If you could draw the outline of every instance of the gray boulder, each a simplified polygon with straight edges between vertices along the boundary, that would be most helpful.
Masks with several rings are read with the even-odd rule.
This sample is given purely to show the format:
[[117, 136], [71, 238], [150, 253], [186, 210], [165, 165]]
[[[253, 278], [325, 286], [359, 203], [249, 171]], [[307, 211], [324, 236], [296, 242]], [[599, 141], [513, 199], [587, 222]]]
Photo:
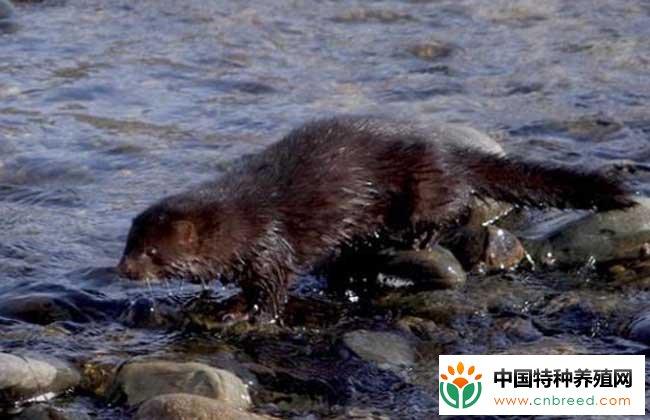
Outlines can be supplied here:
[[0, 407], [17, 405], [24, 401], [40, 398], [45, 399], [74, 387], [79, 383], [80, 379], [79, 373], [62, 361], [20, 356], [6, 353], [0, 353]]

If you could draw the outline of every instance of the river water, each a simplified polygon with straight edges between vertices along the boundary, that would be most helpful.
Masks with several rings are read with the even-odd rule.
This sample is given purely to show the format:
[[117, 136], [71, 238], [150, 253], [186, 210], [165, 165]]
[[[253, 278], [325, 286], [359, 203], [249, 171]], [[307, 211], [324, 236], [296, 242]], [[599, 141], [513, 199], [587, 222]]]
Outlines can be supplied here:
[[[295, 369], [299, 378], [344, 364], [340, 374], [359, 379], [336, 382], [346, 392], [321, 395], [317, 386], [306, 396], [279, 399], [285, 385], [261, 380], [253, 388], [256, 408], [279, 415], [314, 418], [340, 415], [358, 406], [396, 417], [425, 418], [435, 412], [435, 353], [449, 348], [433, 345], [408, 380], [347, 359], [338, 361], [334, 349], [326, 344], [351, 325], [391, 327], [383, 312], [365, 311], [328, 332], [290, 329], [270, 338], [249, 333], [244, 337], [229, 337], [179, 328], [174, 307], [199, 292], [199, 287], [178, 282], [148, 287], [118, 279], [113, 267], [119, 258], [132, 217], [156, 199], [217, 175], [231, 159], [256, 151], [280, 138], [288, 129], [310, 119], [342, 113], [388, 114], [432, 125], [437, 121], [463, 123], [490, 133], [510, 153], [533, 159], [623, 172], [634, 190], [650, 194], [650, 4], [646, 1], [531, 0], [347, 1], [130, 1], [71, 0], [17, 3], [13, 19], [0, 22], [0, 351], [49, 353], [80, 366], [91, 361], [113, 365], [137, 355], [183, 358], [244, 371], [251, 365]], [[639, 348], [620, 337], [620, 327], [609, 327], [616, 315], [595, 327], [594, 320], [573, 316], [568, 318], [547, 316], [555, 328], [541, 329], [545, 340], [560, 340], [565, 346], [588, 352], [635, 352]], [[126, 409], [109, 407], [101, 398], [83, 392], [60, 403], [77, 405], [106, 419], [129, 415]], [[649, 295], [601, 288], [565, 292], [635, 306]], [[562, 292], [556, 276], [526, 273], [523, 284], [547, 297]], [[474, 353], [521, 349], [516, 339], [487, 345], [478, 336], [452, 348]], [[527, 302], [524, 292], [499, 276], [495, 281], [516, 299]], [[454, 325], [469, 334], [486, 326], [473, 321]], [[321, 350], [304, 353], [304, 341]]]

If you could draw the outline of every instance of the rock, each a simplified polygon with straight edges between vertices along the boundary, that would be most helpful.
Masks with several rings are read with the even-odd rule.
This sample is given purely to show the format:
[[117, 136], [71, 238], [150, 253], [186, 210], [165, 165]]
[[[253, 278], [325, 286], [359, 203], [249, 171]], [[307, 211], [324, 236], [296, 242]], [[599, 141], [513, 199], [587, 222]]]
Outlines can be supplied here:
[[82, 323], [89, 322], [91, 318], [82, 311], [75, 304], [64, 297], [45, 294], [34, 293], [25, 295], [5, 298], [0, 300], [0, 315], [8, 318], [17, 319], [27, 322], [40, 325], [46, 325], [58, 321], [70, 321]]
[[205, 396], [228, 404], [233, 407], [242, 408], [247, 408], [252, 404], [247, 387], [240, 378], [227, 371], [215, 368], [199, 363], [179, 363], [163, 361], [145, 361], [129, 363], [121, 367], [117, 374], [113, 388], [113, 395], [120, 391], [125, 394], [129, 405], [134, 405], [146, 400], [163, 394], [182, 393]]
[[510, 269], [515, 267], [525, 258], [526, 253], [521, 243], [516, 236], [504, 229], [492, 226], [487, 226], [487, 235], [483, 261], [485, 268], [489, 271]]
[[412, 46], [408, 49], [411, 54], [418, 58], [425, 60], [433, 61], [450, 56], [453, 50], [453, 48], [448, 44], [436, 40], [432, 40], [427, 42], [416, 44]]
[[88, 394], [96, 396], [103, 399], [107, 397], [111, 391], [116, 373], [115, 367], [120, 364], [120, 360], [116, 360], [117, 355], [96, 354], [93, 358], [84, 361], [79, 364], [79, 368], [81, 372], [81, 381], [78, 387], [78, 391]]
[[589, 336], [598, 336], [611, 334], [617, 330], [616, 325], [620, 323], [622, 319], [631, 319], [624, 313], [630, 309], [621, 306], [621, 299], [595, 290], [570, 290], [557, 295], [546, 302], [539, 302], [532, 307], [531, 311], [535, 316], [536, 326], [546, 335], [560, 334], [569, 331], [575, 334], [581, 334]]
[[399, 320], [396, 325], [419, 338], [420, 340], [434, 342], [442, 345], [452, 343], [458, 341], [459, 335], [456, 330], [446, 327], [442, 327], [438, 325], [433, 321], [411, 316], [407, 316]]
[[338, 14], [333, 20], [339, 23], [361, 23], [372, 22], [391, 23], [399, 21], [408, 20], [412, 19], [409, 15], [399, 12], [388, 10], [365, 8], [356, 8]]
[[385, 283], [398, 282], [402, 280], [407, 280], [413, 283], [415, 287], [425, 289], [443, 289], [461, 286], [466, 282], [466, 274], [460, 263], [450, 251], [440, 246], [435, 246], [428, 250], [398, 251], [388, 254], [386, 260], [379, 264], [380, 280]]
[[505, 152], [502, 146], [487, 134], [471, 127], [458, 124], [440, 123], [427, 124], [422, 127], [429, 135], [432, 140], [442, 144], [462, 148], [472, 149], [500, 156], [504, 156]]
[[640, 290], [650, 290], [650, 259], [644, 256], [642, 260], [636, 261], [625, 261], [625, 264], [621, 264], [615, 263], [608, 267], [608, 272], [613, 281], [612, 284], [621, 287], [631, 287]]
[[473, 269], [483, 262], [488, 234], [488, 230], [479, 223], [478, 224], [470, 225], [462, 227], [453, 231], [449, 237], [443, 239], [440, 243], [451, 251], [461, 264], [464, 269], [469, 270]]
[[359, 357], [366, 361], [376, 363], [379, 367], [388, 368], [411, 366], [415, 360], [415, 352], [410, 342], [403, 337], [395, 333], [363, 330], [349, 332], [344, 334], [343, 339], [344, 344]]
[[155, 300], [148, 297], [141, 297], [131, 302], [127, 308], [120, 316], [120, 321], [124, 324], [132, 328], [173, 328], [178, 326], [184, 320], [177, 304], [161, 299]]
[[333, 418], [333, 420], [390, 420], [389, 416], [385, 414], [379, 409], [353, 407], [346, 409], [345, 414]]
[[440, 325], [449, 325], [453, 320], [466, 318], [474, 314], [485, 310], [483, 302], [473, 302], [465, 297], [460, 293], [445, 293], [457, 290], [454, 289], [440, 291], [426, 291], [415, 293], [395, 293], [387, 294], [372, 302], [379, 307], [393, 310], [397, 310], [406, 315], [410, 315], [431, 320]]
[[455, 231], [451, 237], [446, 238], [443, 242], [459, 260], [464, 268], [468, 270], [479, 268], [483, 271], [501, 271], [516, 267], [526, 256], [526, 252], [518, 238], [505, 229], [493, 226], [469, 226], [469, 225]]
[[12, 16], [14, 12], [14, 9], [11, 3], [7, 0], [0, 0], [0, 19], [3, 19], [8, 18]]
[[519, 354], [542, 355], [564, 355], [587, 354], [593, 354], [588, 348], [576, 342], [575, 337], [566, 337], [562, 336], [556, 337], [549, 337], [545, 336], [540, 339], [533, 342], [523, 342], [515, 344], [502, 352], [501, 354], [511, 354], [515, 355]]
[[74, 410], [64, 409], [43, 404], [38, 404], [29, 407], [20, 413], [22, 414], [15, 417], [15, 420], [89, 420], [92, 418], [87, 414], [78, 410]]
[[179, 393], [173, 393], [159, 396], [151, 399], [142, 404], [135, 415], [133, 420], [183, 420], [187, 419], [206, 420], [268, 420], [273, 417], [259, 415], [247, 412], [240, 408], [234, 407], [224, 402], [205, 397], [195, 395]]
[[13, 406], [27, 400], [39, 397], [51, 397], [51, 394], [57, 394], [76, 386], [80, 380], [78, 372], [70, 367], [62, 361], [52, 360], [47, 361], [30, 357], [23, 357], [6, 353], [0, 353], [0, 400], [0, 406]]
[[[567, 266], [585, 264], [588, 260], [593, 259], [598, 263], [625, 259], [642, 257], [650, 240], [650, 198], [638, 198], [638, 205], [629, 209], [590, 214], [578, 220], [574, 220], [541, 238], [523, 239], [524, 246], [537, 262], [548, 260], [558, 265]], [[523, 231], [522, 236], [527, 237], [527, 233]]]
[[650, 346], [650, 310], [640, 315], [631, 322], [629, 326], [629, 331], [628, 338], [645, 344]]
[[469, 211], [469, 215], [465, 226], [472, 227], [482, 227], [499, 221], [512, 214], [514, 208], [510, 203], [500, 202], [490, 198], [478, 198], [474, 196], [470, 198]]
[[533, 342], [543, 337], [543, 335], [532, 323], [530, 319], [518, 317], [513, 317], [509, 318], [504, 318], [497, 320], [496, 325], [499, 330], [503, 331], [510, 340], [515, 341]]

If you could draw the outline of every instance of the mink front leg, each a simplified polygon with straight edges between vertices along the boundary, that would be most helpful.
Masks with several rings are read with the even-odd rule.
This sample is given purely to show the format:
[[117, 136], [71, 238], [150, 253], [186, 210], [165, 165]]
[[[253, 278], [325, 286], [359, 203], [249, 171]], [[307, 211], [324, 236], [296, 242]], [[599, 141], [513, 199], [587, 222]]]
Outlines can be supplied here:
[[[270, 264], [260, 267], [250, 263], [248, 270], [238, 276], [237, 282], [242, 292], [226, 300], [223, 304], [219, 316], [224, 321], [232, 321], [247, 320], [259, 322], [271, 322], [275, 320], [281, 321], [282, 313], [288, 297], [288, 284], [295, 275], [279, 268], [269, 269], [275, 265]], [[256, 272], [255, 268], [262, 269]]]

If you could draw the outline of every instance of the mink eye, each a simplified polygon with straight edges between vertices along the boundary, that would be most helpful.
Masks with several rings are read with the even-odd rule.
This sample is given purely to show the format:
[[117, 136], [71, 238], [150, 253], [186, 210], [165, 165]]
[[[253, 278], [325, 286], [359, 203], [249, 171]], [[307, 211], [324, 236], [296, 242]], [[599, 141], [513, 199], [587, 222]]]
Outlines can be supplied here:
[[154, 247], [148, 247], [147, 249], [146, 247], [145, 254], [149, 257], [156, 257], [158, 254], [158, 249]]

